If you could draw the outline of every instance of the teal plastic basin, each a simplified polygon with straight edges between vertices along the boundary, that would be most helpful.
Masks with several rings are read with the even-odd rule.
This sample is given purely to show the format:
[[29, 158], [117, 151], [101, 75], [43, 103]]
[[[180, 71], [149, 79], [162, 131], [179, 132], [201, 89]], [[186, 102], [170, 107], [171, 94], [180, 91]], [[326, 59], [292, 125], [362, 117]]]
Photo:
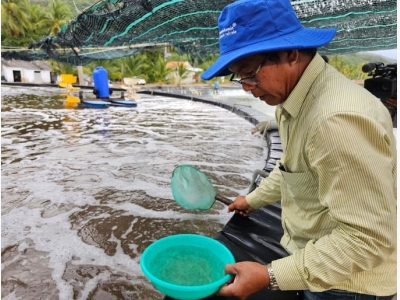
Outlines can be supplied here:
[[159, 239], [148, 246], [143, 253], [140, 260], [140, 265], [144, 274], [159, 291], [168, 296], [176, 299], [187, 300], [193, 300], [207, 297], [213, 294], [225, 283], [229, 280], [231, 275], [224, 273], [224, 268], [226, 264], [234, 263], [235, 259], [229, 249], [217, 240], [205, 236], [193, 234], [179, 234]]

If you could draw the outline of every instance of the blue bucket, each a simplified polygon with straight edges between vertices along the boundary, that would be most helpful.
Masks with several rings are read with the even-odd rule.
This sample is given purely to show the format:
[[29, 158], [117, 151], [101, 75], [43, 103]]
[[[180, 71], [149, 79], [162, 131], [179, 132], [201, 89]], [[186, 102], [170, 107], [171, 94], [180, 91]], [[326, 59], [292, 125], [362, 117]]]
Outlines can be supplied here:
[[231, 275], [224, 273], [224, 268], [226, 264], [234, 263], [235, 259], [229, 249], [217, 240], [205, 236], [192, 234], [180, 234], [163, 238], [153, 243], [145, 249], [140, 260], [140, 265], [142, 270], [145, 275], [159, 291], [168, 296], [176, 299], [187, 300], [201, 299], [209, 296], [218, 291], [220, 287], [230, 279]]

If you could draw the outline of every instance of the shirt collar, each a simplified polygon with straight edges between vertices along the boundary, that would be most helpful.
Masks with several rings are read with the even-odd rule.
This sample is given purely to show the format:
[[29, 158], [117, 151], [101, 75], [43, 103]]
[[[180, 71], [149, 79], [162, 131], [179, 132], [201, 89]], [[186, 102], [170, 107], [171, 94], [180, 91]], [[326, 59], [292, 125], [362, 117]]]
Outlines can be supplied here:
[[283, 102], [282, 106], [283, 110], [287, 112], [291, 117], [295, 118], [298, 114], [305, 99], [314, 81], [324, 69], [326, 64], [322, 57], [317, 53], [316, 54], [307, 67], [303, 73], [299, 81], [287, 99]]

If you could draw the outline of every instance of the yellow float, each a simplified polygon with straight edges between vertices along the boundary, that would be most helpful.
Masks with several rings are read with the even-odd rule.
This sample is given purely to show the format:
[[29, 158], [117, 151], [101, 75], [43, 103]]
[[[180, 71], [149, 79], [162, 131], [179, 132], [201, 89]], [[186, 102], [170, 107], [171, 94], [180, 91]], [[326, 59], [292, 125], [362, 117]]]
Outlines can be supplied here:
[[79, 97], [77, 97], [72, 93], [80, 89], [79, 87], [74, 87], [72, 84], [76, 83], [77, 79], [77, 77], [71, 74], [61, 74], [61, 80], [62, 81], [58, 82], [59, 87], [67, 89], [67, 93], [60, 94], [61, 97], [65, 97], [67, 98], [64, 102], [64, 106], [69, 108], [73, 108], [77, 107], [80, 101]]

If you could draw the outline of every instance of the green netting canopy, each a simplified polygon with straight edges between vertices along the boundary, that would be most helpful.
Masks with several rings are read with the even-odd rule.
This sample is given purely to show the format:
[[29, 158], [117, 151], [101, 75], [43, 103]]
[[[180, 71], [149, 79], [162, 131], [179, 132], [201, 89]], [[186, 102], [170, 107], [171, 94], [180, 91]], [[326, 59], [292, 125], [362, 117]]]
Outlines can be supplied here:
[[[202, 57], [219, 52], [217, 20], [220, 13], [225, 6], [234, 1], [228, 0], [103, 0], [88, 8], [71, 21], [55, 36], [48, 36], [31, 44], [28, 50], [20, 51], [2, 51], [2, 57], [6, 59], [39, 60], [51, 58], [74, 65], [85, 65], [95, 60], [122, 58], [133, 55], [145, 48], [169, 44], [183, 53], [189, 54], [193, 58]], [[333, 27], [337, 29], [337, 36], [328, 46], [320, 48], [319, 53], [328, 55], [353, 53], [363, 51], [380, 50], [397, 48], [397, 0], [298, 0], [291, 3], [304, 26], [324, 28]]]

